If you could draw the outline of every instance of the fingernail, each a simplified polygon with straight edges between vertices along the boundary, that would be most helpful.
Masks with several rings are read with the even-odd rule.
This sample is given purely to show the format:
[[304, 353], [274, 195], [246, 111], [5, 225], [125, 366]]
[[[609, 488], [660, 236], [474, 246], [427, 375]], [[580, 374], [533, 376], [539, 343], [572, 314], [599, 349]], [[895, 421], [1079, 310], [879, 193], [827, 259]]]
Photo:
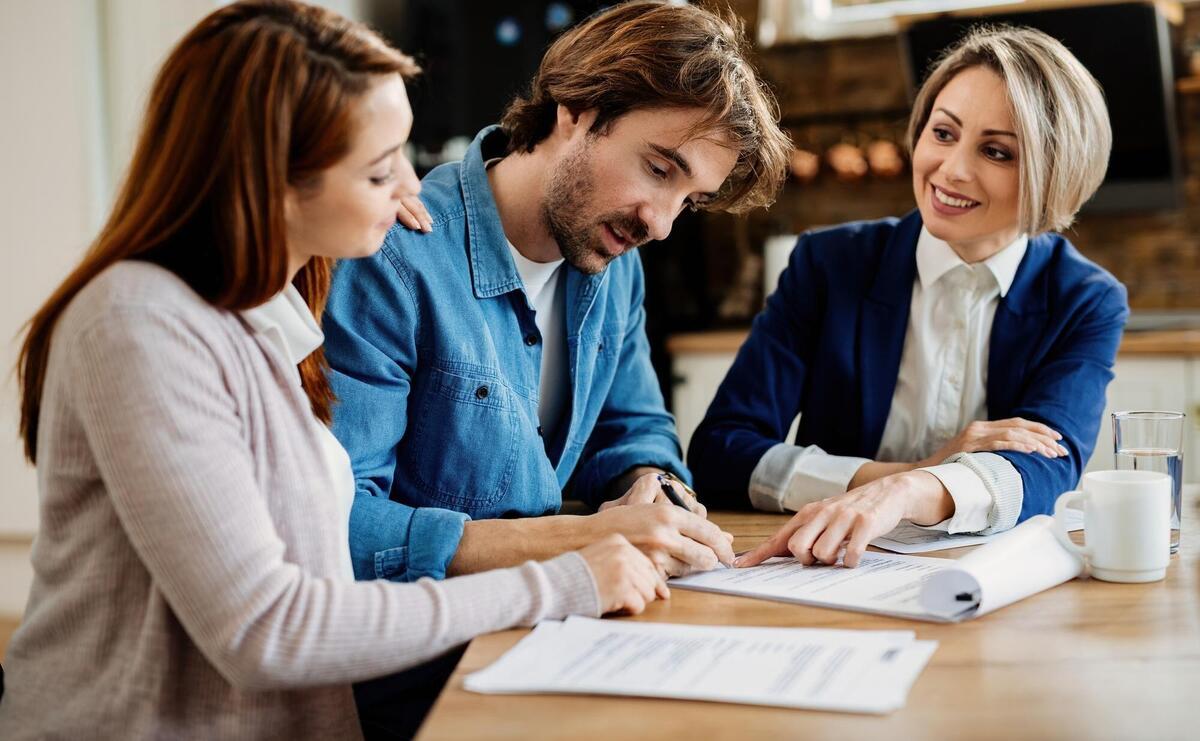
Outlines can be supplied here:
[[734, 559], [732, 563], [733, 567], [740, 567], [742, 563], [743, 559], [740, 557], [738, 557]]

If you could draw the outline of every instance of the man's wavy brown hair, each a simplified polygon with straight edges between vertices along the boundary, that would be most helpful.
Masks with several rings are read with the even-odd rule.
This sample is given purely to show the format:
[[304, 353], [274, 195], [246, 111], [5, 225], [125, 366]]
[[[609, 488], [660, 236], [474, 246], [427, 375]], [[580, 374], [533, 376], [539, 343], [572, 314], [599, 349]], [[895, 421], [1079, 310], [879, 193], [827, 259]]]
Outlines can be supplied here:
[[741, 213], [773, 203], [786, 175], [792, 143], [778, 125], [779, 113], [776, 101], [748, 60], [748, 47], [740, 20], [728, 11], [720, 14], [695, 6], [643, 1], [622, 4], [594, 15], [559, 38], [547, 51], [527, 93], [512, 100], [500, 123], [509, 136], [510, 151], [531, 151], [553, 131], [559, 104], [576, 113], [594, 109], [598, 113], [591, 132], [602, 135], [618, 117], [635, 110], [661, 108], [703, 108], [709, 113], [693, 134], [724, 133], [739, 153], [734, 169], [707, 210]]

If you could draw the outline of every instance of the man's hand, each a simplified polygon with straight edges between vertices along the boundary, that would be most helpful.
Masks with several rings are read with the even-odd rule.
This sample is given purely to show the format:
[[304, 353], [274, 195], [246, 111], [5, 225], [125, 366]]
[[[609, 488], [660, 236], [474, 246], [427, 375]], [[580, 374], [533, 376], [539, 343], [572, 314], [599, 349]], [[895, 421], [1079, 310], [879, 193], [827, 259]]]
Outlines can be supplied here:
[[[603, 511], [616, 506], [653, 503], [671, 503], [662, 488], [658, 469], [637, 469], [648, 471], [638, 476], [627, 490], [620, 498], [600, 504], [599, 510]], [[679, 482], [666, 478], [666, 482], [686, 505], [690, 511], [702, 517], [707, 517], [707, 510]]]
[[771, 557], [793, 555], [805, 566], [818, 562], [834, 564], [845, 543], [844, 565], [852, 568], [857, 566], [870, 541], [891, 531], [903, 518], [922, 525], [935, 525], [953, 514], [954, 506], [948, 491], [933, 474], [922, 470], [888, 476], [842, 494], [803, 506], [788, 523], [763, 544], [739, 557], [734, 564], [739, 567], [754, 566]]
[[734, 557], [731, 546], [733, 536], [702, 517], [669, 503], [643, 503], [610, 507], [599, 513], [583, 518], [582, 527], [586, 528], [589, 543], [613, 533], [624, 535], [630, 543], [646, 554], [664, 576], [675, 576], [697, 570], [709, 570], [717, 567], [718, 563], [731, 564]]
[[733, 559], [731, 544], [733, 537], [702, 517], [673, 504], [647, 504], [610, 507], [590, 516], [562, 515], [529, 518], [472, 520], [465, 523], [462, 538], [446, 572], [449, 577], [518, 565], [528, 560], [545, 560], [571, 550], [579, 550], [615, 534], [623, 536], [650, 559], [659, 573], [665, 577], [714, 568], [720, 563], [731, 564]]

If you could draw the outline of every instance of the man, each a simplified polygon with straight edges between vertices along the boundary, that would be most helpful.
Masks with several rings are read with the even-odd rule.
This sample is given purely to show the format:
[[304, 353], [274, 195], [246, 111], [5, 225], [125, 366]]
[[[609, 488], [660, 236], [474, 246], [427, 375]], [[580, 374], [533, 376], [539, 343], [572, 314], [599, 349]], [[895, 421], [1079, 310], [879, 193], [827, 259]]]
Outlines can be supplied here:
[[[771, 203], [784, 175], [789, 143], [776, 124], [775, 107], [742, 54], [740, 34], [718, 16], [695, 7], [638, 1], [597, 14], [563, 36], [548, 50], [527, 96], [514, 100], [500, 123], [479, 133], [462, 162], [438, 167], [423, 180], [422, 230], [392, 229], [377, 256], [338, 267], [325, 315], [326, 346], [336, 395], [333, 430], [349, 452], [358, 484], [349, 537], [357, 577], [403, 580], [468, 573], [554, 556], [618, 531], [649, 555], [665, 575], [731, 561], [730, 537], [704, 518], [704, 508], [691, 498], [672, 417], [666, 413], [650, 362], [644, 327], [642, 266], [632, 250], [651, 239], [663, 239], [684, 207], [741, 211]], [[599, 512], [587, 517], [557, 516], [566, 486]], [[670, 504], [664, 486], [685, 497], [686, 509]]]

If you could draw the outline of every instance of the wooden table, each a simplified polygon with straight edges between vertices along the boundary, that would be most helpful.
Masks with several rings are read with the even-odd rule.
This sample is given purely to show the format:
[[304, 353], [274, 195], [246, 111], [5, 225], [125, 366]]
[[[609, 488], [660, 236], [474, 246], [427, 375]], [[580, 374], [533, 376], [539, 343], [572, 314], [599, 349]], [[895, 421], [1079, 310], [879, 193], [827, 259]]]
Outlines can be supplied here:
[[[1162, 582], [1138, 585], [1076, 580], [970, 622], [941, 625], [675, 589], [670, 600], [653, 604], [636, 620], [704, 624], [915, 630], [918, 638], [937, 640], [941, 644], [910, 692], [906, 707], [883, 717], [674, 700], [559, 695], [479, 695], [462, 690], [462, 677], [490, 664], [527, 633], [522, 629], [483, 636], [473, 641], [419, 734], [419, 739], [660, 738], [707, 740], [716, 738], [891, 739], [1200, 739], [1200, 485], [1185, 487], [1183, 544]], [[761, 542], [787, 518], [781, 514], [715, 513], [712, 518], [735, 535], [739, 551]], [[955, 558], [968, 549], [927, 554]]]
[[[1121, 356], [1148, 355], [1171, 355], [1190, 356], [1200, 354], [1200, 329], [1125, 331], [1117, 353]], [[733, 329], [729, 330], [712, 330], [671, 335], [666, 342], [667, 353], [674, 356], [691, 353], [722, 353], [732, 355], [738, 351], [749, 335], [749, 329]]]

